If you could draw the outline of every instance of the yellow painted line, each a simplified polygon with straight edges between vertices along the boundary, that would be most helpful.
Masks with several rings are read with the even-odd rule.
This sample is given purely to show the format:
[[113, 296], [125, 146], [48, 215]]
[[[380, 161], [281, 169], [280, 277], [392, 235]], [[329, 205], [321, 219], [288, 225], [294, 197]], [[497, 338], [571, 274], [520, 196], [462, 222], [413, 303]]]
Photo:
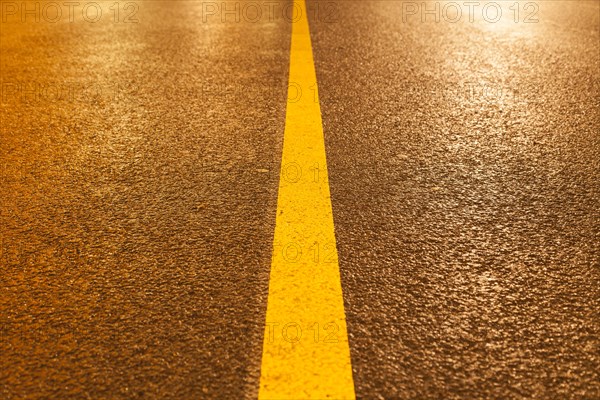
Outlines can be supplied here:
[[304, 0], [294, 0], [294, 9], [298, 12], [292, 26], [292, 34], [289, 77], [290, 85], [287, 108], [271, 269], [259, 392], [259, 399], [268, 400], [295, 399], [354, 399], [355, 397], [333, 221], [323, 132], [309, 28]]

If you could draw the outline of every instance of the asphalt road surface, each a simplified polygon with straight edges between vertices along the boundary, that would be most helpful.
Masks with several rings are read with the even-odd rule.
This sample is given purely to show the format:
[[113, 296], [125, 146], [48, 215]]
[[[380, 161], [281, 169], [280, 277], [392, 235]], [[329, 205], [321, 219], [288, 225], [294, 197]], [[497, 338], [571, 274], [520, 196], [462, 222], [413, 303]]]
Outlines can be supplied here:
[[[284, 137], [287, 133], [286, 107], [309, 95], [320, 105], [327, 162], [315, 168], [327, 171], [354, 391], [357, 399], [600, 399], [600, 1], [480, 2], [306, 1], [318, 89], [310, 82], [290, 82], [292, 28], [299, 10], [293, 2], [152, 1], [79, 3], [13, 2], [2, 0], [0, 20], [0, 234], [0, 399], [252, 399], [259, 396], [266, 319]], [[303, 299], [291, 299], [291, 310]]]

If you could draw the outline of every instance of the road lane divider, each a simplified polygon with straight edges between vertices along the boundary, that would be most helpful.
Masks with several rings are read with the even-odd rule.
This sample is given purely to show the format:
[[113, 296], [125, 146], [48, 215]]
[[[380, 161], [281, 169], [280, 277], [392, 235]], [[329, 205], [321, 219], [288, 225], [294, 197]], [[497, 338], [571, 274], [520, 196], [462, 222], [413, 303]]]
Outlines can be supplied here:
[[[308, 20], [304, 0], [294, 0], [294, 8], [299, 12], [292, 25], [289, 81], [315, 90], [310, 96], [301, 96], [287, 104], [282, 160], [281, 166], [287, 170], [280, 173], [277, 210], [263, 346], [259, 392], [259, 400], [304, 399], [354, 399], [355, 395], [341, 284], [328, 177], [324, 139]], [[318, 173], [296, 173], [291, 180], [290, 164], [307, 171], [318, 165]]]

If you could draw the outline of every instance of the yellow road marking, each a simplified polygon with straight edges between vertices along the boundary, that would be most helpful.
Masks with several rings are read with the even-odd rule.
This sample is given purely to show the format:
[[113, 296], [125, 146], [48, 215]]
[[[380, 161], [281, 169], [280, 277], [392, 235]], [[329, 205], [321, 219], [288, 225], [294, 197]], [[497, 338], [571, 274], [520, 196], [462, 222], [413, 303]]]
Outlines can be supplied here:
[[331, 205], [323, 132], [309, 28], [304, 0], [293, 0], [299, 16], [293, 23], [289, 73], [290, 91], [295, 90], [287, 107], [273, 253], [271, 267], [259, 393], [259, 399], [354, 399], [355, 397]]

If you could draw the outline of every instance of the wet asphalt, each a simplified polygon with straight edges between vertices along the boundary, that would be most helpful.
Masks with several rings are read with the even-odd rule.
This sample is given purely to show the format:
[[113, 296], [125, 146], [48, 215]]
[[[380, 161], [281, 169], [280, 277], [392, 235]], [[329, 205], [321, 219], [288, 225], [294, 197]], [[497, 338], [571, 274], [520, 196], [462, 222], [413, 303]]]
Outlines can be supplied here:
[[[249, 399], [257, 397], [288, 81], [290, 31], [289, 2], [262, 5], [260, 18], [245, 2], [227, 4], [239, 14], [223, 14], [222, 3], [191, 1], [119, 3], [99, 2], [103, 15], [95, 22], [75, 8], [72, 23], [66, 14], [55, 24], [41, 2], [39, 22], [3, 2], [0, 24], [0, 158], [1, 162], [0, 397], [7, 399]], [[446, 2], [428, 2], [424, 22], [420, 2], [380, 1], [308, 1], [308, 5], [324, 129], [335, 226], [356, 393], [362, 399], [600, 399], [600, 4], [596, 1], [558, 1], [519, 3], [518, 17], [506, 2], [498, 21], [476, 9], [472, 23], [464, 5], [460, 21]]]

